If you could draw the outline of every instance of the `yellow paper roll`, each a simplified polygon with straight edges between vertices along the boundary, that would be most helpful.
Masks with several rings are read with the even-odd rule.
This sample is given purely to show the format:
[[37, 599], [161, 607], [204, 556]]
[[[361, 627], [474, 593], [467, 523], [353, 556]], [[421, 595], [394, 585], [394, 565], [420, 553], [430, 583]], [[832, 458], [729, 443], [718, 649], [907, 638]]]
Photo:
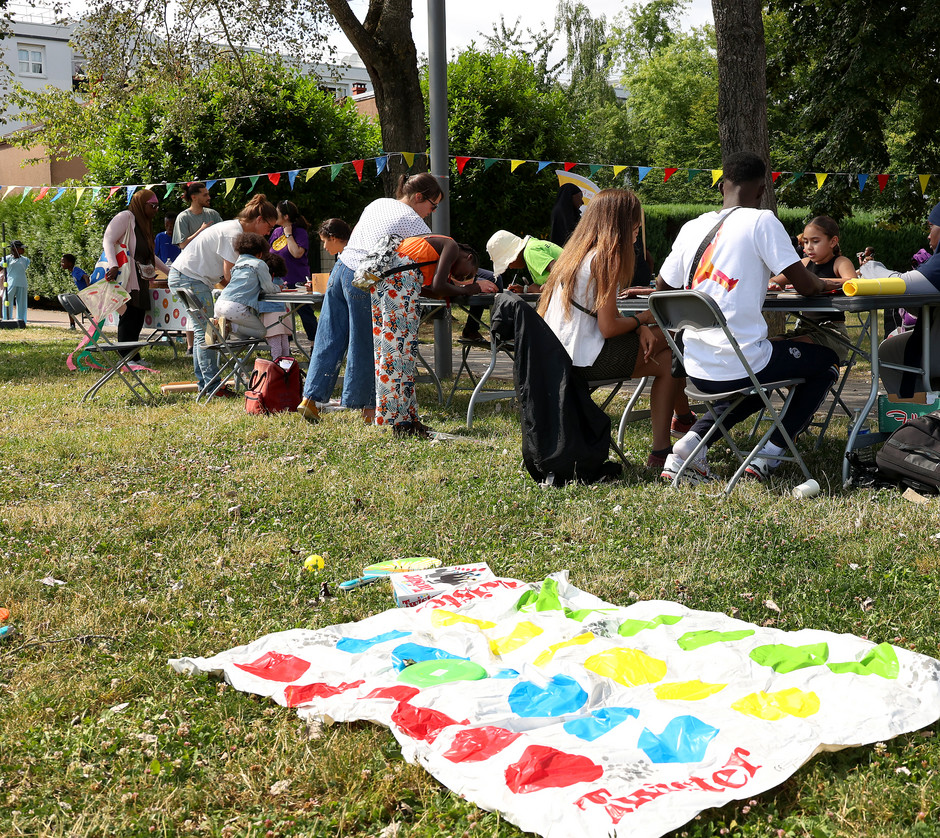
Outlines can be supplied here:
[[886, 295], [891, 294], [897, 295], [906, 293], [906, 283], [901, 277], [868, 278], [862, 278], [849, 280], [844, 283], [843, 289], [846, 296]]

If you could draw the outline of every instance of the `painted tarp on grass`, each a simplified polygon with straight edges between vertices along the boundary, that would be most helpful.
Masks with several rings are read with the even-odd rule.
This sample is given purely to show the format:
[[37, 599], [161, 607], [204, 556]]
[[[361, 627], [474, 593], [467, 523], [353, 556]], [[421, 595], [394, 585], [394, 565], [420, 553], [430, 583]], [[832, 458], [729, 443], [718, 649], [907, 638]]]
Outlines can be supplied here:
[[411, 609], [393, 609], [355, 623], [272, 634], [210, 658], [182, 658], [169, 662], [180, 673], [221, 673], [236, 689], [266, 696], [306, 717], [339, 722], [370, 720], [390, 727], [408, 761], [419, 763], [448, 788], [525, 829], [550, 838], [591, 835], [658, 836], [682, 825], [702, 810], [755, 795], [782, 782], [817, 752], [879, 741], [926, 726], [940, 717], [940, 661], [892, 646], [816, 630], [785, 632], [663, 601], [647, 601], [620, 608], [575, 588], [562, 572], [533, 585], [505, 577], [454, 590]]

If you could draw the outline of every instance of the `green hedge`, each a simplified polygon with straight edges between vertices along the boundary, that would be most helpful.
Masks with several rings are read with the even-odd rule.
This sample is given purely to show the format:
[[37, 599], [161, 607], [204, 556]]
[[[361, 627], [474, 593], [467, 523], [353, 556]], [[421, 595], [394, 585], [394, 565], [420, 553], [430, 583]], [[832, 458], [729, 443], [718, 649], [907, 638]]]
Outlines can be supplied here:
[[[861, 213], [840, 222], [840, 245], [842, 252], [855, 262], [855, 254], [868, 246], [873, 247], [877, 259], [890, 268], [903, 271], [910, 268], [912, 255], [920, 249], [927, 247], [926, 229], [922, 224], [890, 225], [878, 221], [874, 215]], [[647, 221], [647, 245], [658, 268], [669, 253], [673, 241], [683, 223], [717, 207], [705, 205], [661, 205], [644, 207]], [[810, 216], [807, 210], [782, 208], [777, 213], [790, 235], [796, 235], [802, 231]]]

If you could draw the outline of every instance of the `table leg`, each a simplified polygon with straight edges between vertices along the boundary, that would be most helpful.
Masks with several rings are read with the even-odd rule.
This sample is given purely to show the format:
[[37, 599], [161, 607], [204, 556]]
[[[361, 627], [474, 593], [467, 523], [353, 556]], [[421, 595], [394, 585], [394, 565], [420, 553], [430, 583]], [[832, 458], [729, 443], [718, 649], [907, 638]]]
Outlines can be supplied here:
[[434, 319], [434, 363], [436, 375], [438, 379], [449, 377], [453, 374], [452, 354], [452, 319], [449, 307], [445, 307]]
[[[869, 395], [863, 408], [858, 415], [850, 430], [846, 445], [845, 454], [855, 450], [855, 443], [859, 433], [877, 400], [880, 376], [878, 322], [879, 318], [873, 314], [870, 318], [870, 327], [869, 331], [871, 343], [871, 385]], [[842, 471], [843, 485], [847, 482], [849, 475], [849, 463], [847, 456], [843, 458]]]

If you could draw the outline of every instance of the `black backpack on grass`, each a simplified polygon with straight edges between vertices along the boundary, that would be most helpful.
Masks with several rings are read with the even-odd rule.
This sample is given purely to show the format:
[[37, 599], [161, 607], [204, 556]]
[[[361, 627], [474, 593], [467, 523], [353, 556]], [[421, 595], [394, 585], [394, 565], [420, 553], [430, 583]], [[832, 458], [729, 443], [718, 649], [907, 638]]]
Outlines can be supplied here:
[[876, 462], [881, 474], [903, 486], [908, 486], [920, 492], [937, 493], [940, 489], [940, 410], [914, 418], [892, 433], [876, 456]]

